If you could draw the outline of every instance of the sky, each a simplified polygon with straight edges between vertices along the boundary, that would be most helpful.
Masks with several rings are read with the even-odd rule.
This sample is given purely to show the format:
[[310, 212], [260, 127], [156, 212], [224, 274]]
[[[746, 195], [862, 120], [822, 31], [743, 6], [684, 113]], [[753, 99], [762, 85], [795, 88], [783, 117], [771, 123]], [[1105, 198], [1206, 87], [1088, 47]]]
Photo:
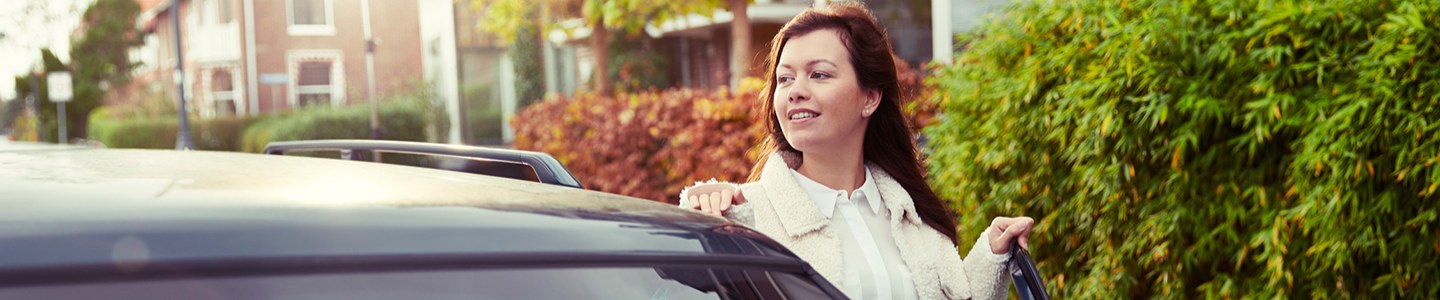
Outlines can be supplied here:
[[0, 42], [0, 100], [7, 101], [14, 97], [14, 77], [29, 72], [34, 69], [39, 58], [39, 48], [49, 48], [63, 61], [69, 61], [69, 35], [78, 24], [84, 9], [95, 0], [0, 0]]

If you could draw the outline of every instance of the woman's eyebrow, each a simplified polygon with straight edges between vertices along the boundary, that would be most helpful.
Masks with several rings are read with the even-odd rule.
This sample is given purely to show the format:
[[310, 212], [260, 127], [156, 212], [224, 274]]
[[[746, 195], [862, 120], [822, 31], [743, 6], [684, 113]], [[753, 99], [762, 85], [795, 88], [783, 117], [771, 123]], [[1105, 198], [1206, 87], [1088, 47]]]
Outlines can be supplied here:
[[[805, 64], [807, 68], [813, 67], [815, 65], [823, 63], [831, 65], [832, 68], [838, 66], [833, 62], [827, 59], [815, 59], [811, 60]], [[794, 69], [790, 64], [782, 63], [778, 68], [790, 69]]]
[[822, 63], [831, 65], [831, 67], [833, 67], [837, 66], [835, 63], [827, 59], [815, 59], [810, 61], [806, 64], [808, 68], [809, 67], [813, 67], [815, 65], [820, 64]]

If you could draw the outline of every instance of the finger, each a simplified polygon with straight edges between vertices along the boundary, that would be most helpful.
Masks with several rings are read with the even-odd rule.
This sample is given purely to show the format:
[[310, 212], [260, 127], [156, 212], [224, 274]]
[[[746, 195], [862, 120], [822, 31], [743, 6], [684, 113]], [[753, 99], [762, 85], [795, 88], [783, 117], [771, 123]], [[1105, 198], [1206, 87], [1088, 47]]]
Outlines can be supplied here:
[[688, 201], [689, 202], [685, 203], [684, 207], [694, 210], [699, 210], [700, 208], [699, 196], [695, 196], [693, 195], [688, 197]]
[[748, 201], [741, 190], [735, 189], [737, 190], [734, 190], [735, 197], [733, 200], [735, 205], [743, 204], [747, 202]]
[[1007, 249], [1008, 250], [1011, 243], [1016, 237], [1018, 234], [1018, 230], [1012, 230], [1015, 228], [1011, 228], [1011, 230], [1005, 230], [1001, 232], [1000, 236], [996, 238], [998, 242], [1002, 245], [1003, 249]]
[[721, 192], [713, 192], [709, 194], [710, 198], [711, 210], [711, 214], [718, 216], [722, 214], [723, 210], [721, 208], [723, 201], [721, 198]]
[[1018, 237], [1018, 242], [1021, 248], [1027, 251], [1031, 251], [1028, 247], [1028, 235], [1022, 235]]
[[722, 212], [728, 211], [731, 207], [733, 195], [733, 191], [727, 189], [720, 192], [719, 201], [720, 199], [719, 211]]
[[707, 213], [711, 213], [712, 208], [709, 194], [704, 194], [699, 196], [699, 201], [701, 209], [701, 212]]
[[1007, 231], [1014, 225], [1015, 221], [1013, 218], [1005, 217], [996, 217], [992, 223], [992, 226], [994, 226], [1001, 231]]
[[1003, 221], [1003, 217], [997, 217], [993, 219], [992, 220], [991, 227], [994, 228], [998, 228], [1003, 229], [1004, 227]]
[[1002, 235], [1003, 231], [998, 225], [994, 224], [991, 224], [993, 225], [988, 228], [987, 227], [987, 231], [992, 240], [994, 239], [998, 239]]

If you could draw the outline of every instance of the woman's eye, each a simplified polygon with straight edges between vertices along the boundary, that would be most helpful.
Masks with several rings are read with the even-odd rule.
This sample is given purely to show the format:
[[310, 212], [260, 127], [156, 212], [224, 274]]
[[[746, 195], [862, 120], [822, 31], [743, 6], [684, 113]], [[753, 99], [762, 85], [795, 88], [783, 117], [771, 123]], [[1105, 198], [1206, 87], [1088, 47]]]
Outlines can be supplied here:
[[780, 83], [787, 83], [794, 80], [795, 79], [791, 76], [788, 75], [778, 76], [777, 81]]
[[829, 74], [820, 72], [814, 72], [816, 73], [812, 73], [810, 78], [817, 79], [823, 79], [832, 77]]

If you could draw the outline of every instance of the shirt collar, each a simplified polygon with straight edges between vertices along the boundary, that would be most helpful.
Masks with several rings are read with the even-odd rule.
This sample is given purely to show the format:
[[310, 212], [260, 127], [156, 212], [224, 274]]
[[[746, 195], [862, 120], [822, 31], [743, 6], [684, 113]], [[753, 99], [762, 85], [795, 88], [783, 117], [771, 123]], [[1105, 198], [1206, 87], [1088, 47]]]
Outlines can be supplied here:
[[[844, 194], [844, 191], [834, 190], [807, 177], [797, 171], [790, 169], [800, 186], [807, 194], [816, 205], [822, 215], [829, 219], [832, 216], [837, 203], [837, 195]], [[875, 214], [881, 214], [883, 210], [883, 204], [879, 192], [869, 168], [865, 168], [865, 180], [859, 188], [859, 196], [864, 197], [865, 201]], [[858, 197], [851, 199], [858, 200]]]

